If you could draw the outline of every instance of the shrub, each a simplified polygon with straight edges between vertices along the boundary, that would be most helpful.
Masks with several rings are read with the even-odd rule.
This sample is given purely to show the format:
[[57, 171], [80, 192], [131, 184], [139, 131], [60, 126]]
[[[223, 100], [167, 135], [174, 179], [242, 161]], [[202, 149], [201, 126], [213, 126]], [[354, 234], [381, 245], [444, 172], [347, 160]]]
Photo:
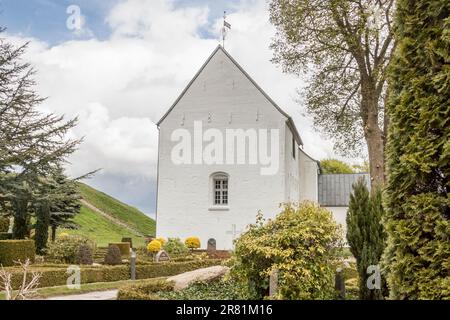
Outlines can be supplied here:
[[257, 215], [257, 223], [252, 225], [235, 243], [235, 250], [231, 263], [231, 277], [245, 285], [245, 291], [243, 295], [253, 299], [261, 299], [268, 296], [269, 276], [273, 269], [279, 269], [278, 284], [278, 298], [285, 299], [330, 299], [334, 297], [334, 266], [338, 259], [339, 247], [342, 243], [342, 231], [333, 219], [331, 212], [313, 203], [305, 202], [298, 206], [285, 205], [282, 212], [275, 219], [265, 222], [261, 214]]
[[77, 257], [77, 263], [83, 265], [92, 265], [93, 263], [93, 259], [92, 250], [90, 246], [85, 244], [79, 247], [79, 249]]
[[168, 238], [168, 241], [163, 245], [163, 249], [171, 255], [183, 255], [188, 253], [188, 249], [182, 241], [178, 238]]
[[9, 218], [4, 216], [0, 216], [0, 233], [7, 233], [9, 230], [10, 220]]
[[80, 246], [84, 245], [88, 245], [93, 251], [95, 248], [95, 244], [89, 239], [85, 237], [72, 235], [62, 236], [60, 235], [54, 242], [49, 244], [47, 251], [47, 259], [51, 261], [59, 262], [63, 263], [72, 264], [76, 263], [79, 250]]
[[385, 208], [385, 224], [388, 238], [383, 260], [391, 297], [395, 299], [450, 299], [450, 197], [450, 128], [449, 105], [450, 97], [449, 66], [450, 26], [448, 0], [424, 1], [411, 1], [397, 0], [396, 29], [397, 48], [392, 61], [389, 76], [389, 102], [386, 110], [390, 119], [387, 148], [387, 165], [388, 179], [386, 187]]
[[190, 249], [197, 249], [201, 247], [200, 239], [197, 237], [190, 237], [186, 239], [185, 242], [186, 247], [188, 247]]
[[166, 242], [167, 242], [165, 238], [161, 237], [159, 237], [154, 240], [158, 240], [161, 244], [163, 247]]
[[0, 240], [11, 240], [12, 238], [12, 233], [8, 233], [0, 232]]
[[0, 243], [0, 265], [6, 266], [10, 266], [14, 265], [15, 261], [19, 261], [24, 262], [28, 259], [33, 263], [35, 259], [35, 244], [33, 240], [2, 240]]
[[349, 207], [346, 220], [347, 224], [347, 238], [352, 254], [356, 259], [359, 276], [359, 298], [362, 300], [371, 300], [382, 299], [387, 294], [387, 290], [384, 277], [382, 277], [382, 285], [380, 289], [369, 289], [366, 284], [368, 277], [372, 275], [367, 273], [367, 268], [372, 265], [378, 265], [385, 246], [385, 233], [381, 221], [383, 212], [381, 196], [381, 191], [377, 190], [373, 191], [373, 195], [371, 197], [363, 178], [359, 179], [353, 186], [353, 191], [350, 197]]
[[147, 246], [147, 250], [148, 252], [153, 254], [158, 252], [160, 251], [162, 246], [160, 241], [156, 240], [152, 240]]
[[156, 279], [148, 281], [148, 283], [124, 287], [119, 290], [117, 300], [158, 300], [165, 299], [157, 293], [167, 292], [173, 291], [174, 287], [173, 282], [169, 282], [164, 279]]
[[108, 248], [108, 250], [104, 260], [104, 263], [108, 265], [118, 265], [122, 263], [122, 256], [120, 250], [118, 246], [113, 244], [110, 244]]
[[192, 284], [183, 290], [175, 291], [159, 291], [155, 293], [159, 298], [171, 300], [242, 300], [246, 298], [242, 296], [238, 288], [242, 285], [238, 282], [234, 281], [231, 279], [218, 279], [208, 282], [199, 281]]
[[130, 243], [128, 242], [122, 242], [118, 243], [110, 243], [109, 246], [117, 246], [119, 249], [122, 256], [127, 257], [130, 255]]
[[123, 237], [121, 241], [122, 243], [127, 242], [130, 244], [130, 248], [133, 248], [132, 242], [132, 238], [127, 237]]

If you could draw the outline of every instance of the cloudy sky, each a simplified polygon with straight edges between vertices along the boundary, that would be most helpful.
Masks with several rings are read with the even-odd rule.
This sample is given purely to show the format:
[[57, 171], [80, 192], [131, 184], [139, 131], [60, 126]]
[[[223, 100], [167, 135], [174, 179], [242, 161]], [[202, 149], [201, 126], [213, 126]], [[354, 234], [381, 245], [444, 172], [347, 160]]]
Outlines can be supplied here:
[[[25, 58], [37, 68], [38, 93], [50, 98], [40, 107], [45, 111], [79, 117], [79, 124], [71, 134], [85, 139], [78, 152], [71, 157], [68, 170], [72, 177], [99, 168], [103, 170], [87, 183], [153, 216], [155, 210], [157, 146], [157, 129], [155, 124], [173, 102], [219, 42], [223, 11], [227, 10], [232, 29], [226, 44], [227, 49], [272, 98], [294, 117], [305, 145], [305, 151], [317, 159], [334, 156], [331, 142], [325, 140], [315, 131], [302, 106], [296, 103], [296, 89], [306, 86], [301, 79], [285, 74], [270, 62], [272, 55], [269, 46], [274, 30], [268, 20], [268, 4], [265, 0], [70, 0], [0, 0], [0, 24], [8, 28], [3, 36], [18, 44], [30, 41], [29, 49]], [[81, 30], [70, 28], [70, 15], [67, 11], [70, 5], [77, 5], [81, 11]]]

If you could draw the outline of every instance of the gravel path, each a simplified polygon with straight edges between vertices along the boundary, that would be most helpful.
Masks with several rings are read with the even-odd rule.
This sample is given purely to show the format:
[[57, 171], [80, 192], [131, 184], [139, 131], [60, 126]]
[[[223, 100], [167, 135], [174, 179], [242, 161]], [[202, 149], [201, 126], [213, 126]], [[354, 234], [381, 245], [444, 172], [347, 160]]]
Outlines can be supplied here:
[[107, 291], [103, 291], [86, 293], [85, 294], [71, 295], [60, 296], [52, 297], [45, 300], [116, 300], [117, 296], [118, 290], [111, 290]]

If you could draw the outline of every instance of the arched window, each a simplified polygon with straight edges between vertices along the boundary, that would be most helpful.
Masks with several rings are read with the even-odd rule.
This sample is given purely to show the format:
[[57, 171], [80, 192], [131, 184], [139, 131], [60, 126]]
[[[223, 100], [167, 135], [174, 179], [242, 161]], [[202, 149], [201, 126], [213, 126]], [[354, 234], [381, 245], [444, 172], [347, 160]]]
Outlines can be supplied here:
[[227, 174], [223, 173], [216, 173], [212, 175], [212, 184], [213, 205], [216, 206], [228, 206], [229, 202], [228, 191], [228, 181], [229, 179]]

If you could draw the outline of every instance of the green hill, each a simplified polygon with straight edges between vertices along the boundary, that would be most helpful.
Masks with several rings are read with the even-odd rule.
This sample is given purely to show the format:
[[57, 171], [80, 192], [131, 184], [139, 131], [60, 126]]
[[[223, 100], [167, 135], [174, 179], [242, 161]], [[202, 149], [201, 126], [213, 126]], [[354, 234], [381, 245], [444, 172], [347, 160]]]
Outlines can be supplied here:
[[59, 233], [64, 232], [66, 233], [86, 236], [97, 242], [97, 246], [105, 246], [111, 242], [116, 242], [120, 241], [122, 237], [129, 237], [133, 238], [133, 244], [137, 246], [144, 245], [144, 235], [155, 235], [155, 221], [137, 209], [121, 202], [104, 193], [97, 190], [84, 184], [80, 183], [78, 188], [83, 199], [83, 205], [80, 213], [73, 220], [81, 227], [76, 230], [60, 230]]

